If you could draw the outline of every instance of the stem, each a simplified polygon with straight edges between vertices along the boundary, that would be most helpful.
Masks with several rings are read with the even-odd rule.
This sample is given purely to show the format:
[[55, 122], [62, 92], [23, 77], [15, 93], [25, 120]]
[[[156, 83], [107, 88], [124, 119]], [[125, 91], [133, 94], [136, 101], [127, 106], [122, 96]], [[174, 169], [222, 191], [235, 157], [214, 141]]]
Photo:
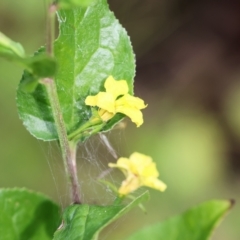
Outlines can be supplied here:
[[52, 3], [47, 10], [47, 42], [46, 49], [48, 54], [52, 56], [54, 55], [53, 50], [53, 46], [55, 38], [55, 13], [57, 9], [57, 6], [53, 3]]
[[45, 85], [48, 95], [52, 111], [53, 111], [53, 115], [57, 131], [61, 148], [62, 152], [62, 155], [64, 163], [65, 170], [70, 183], [72, 199], [73, 203], [81, 203], [80, 199], [78, 179], [77, 175], [76, 160], [76, 154], [77, 144], [76, 144], [72, 142], [68, 141], [68, 137], [63, 118], [59, 102], [56, 88], [54, 80], [50, 78], [46, 78], [41, 81], [41, 83]]
[[[89, 121], [85, 123], [76, 130], [70, 134], [69, 135], [69, 140], [76, 141], [77, 141], [82, 137], [87, 134], [88, 135], [89, 130], [91, 133], [95, 129], [100, 127], [100, 129], [102, 128], [104, 124], [100, 118], [93, 118], [95, 119], [90, 119]], [[83, 133], [86, 132], [88, 133]]]
[[[76, 154], [77, 144], [69, 141], [61, 110], [57, 92], [56, 85], [53, 79], [49, 78], [45, 78], [41, 80], [41, 84], [45, 85], [49, 99], [58, 135], [61, 149], [66, 174], [70, 184], [71, 196], [73, 203], [81, 203], [80, 199], [78, 179], [77, 175], [76, 158]], [[53, 46], [55, 38], [55, 14], [57, 7], [53, 2], [50, 6], [47, 12], [47, 43], [46, 50], [49, 55], [54, 56], [54, 51]]]

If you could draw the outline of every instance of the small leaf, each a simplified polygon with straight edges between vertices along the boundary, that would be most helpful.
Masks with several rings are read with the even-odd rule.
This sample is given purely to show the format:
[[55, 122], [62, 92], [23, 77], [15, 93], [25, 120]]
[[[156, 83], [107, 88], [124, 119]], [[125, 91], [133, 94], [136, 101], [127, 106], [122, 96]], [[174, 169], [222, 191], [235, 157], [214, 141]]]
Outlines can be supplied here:
[[22, 64], [26, 69], [27, 73], [27, 78], [22, 81], [23, 85], [19, 89], [29, 92], [32, 92], [36, 88], [39, 78], [48, 77], [53, 77], [56, 72], [56, 61], [51, 57], [46, 55], [43, 47], [32, 57], [27, 57], [21, 44], [13, 41], [6, 36], [0, 32], [0, 56], [5, 58]]
[[22, 58], [25, 58], [25, 53], [23, 48], [21, 44], [13, 41], [2, 33], [0, 31], [0, 56], [3, 57], [7, 58], [9, 60], [14, 60], [21, 61]]
[[[46, 77], [55, 73], [56, 69], [56, 62], [47, 56], [45, 54], [45, 48], [40, 48], [33, 57], [28, 59], [28, 65], [32, 67], [32, 72], [25, 70], [17, 90], [17, 105], [20, 118], [23, 122], [27, 129], [31, 129], [30, 133], [34, 135], [37, 134], [39, 139], [50, 139], [53, 135], [53, 139], [56, 139], [58, 135], [55, 126], [47, 95], [44, 86], [39, 83], [40, 76]], [[46, 119], [42, 122], [41, 118]], [[37, 125], [37, 128], [34, 127]], [[44, 66], [48, 66], [45, 68]], [[28, 99], [28, 101], [25, 100]]]
[[23, 61], [25, 63], [28, 70], [25, 70], [23, 76], [19, 85], [19, 90], [28, 93], [33, 93], [38, 85], [40, 79], [46, 77], [53, 77], [56, 72], [56, 61], [52, 58], [44, 54], [40, 54], [40, 52], [38, 52], [32, 57], [28, 58]]
[[26, 93], [33, 93], [37, 87], [39, 82], [38, 83], [39, 79], [40, 78], [35, 77], [33, 74], [28, 72], [29, 71], [24, 71], [24, 73], [21, 81], [19, 85], [19, 91], [22, 91]]
[[0, 189], [0, 238], [6, 240], [48, 240], [52, 239], [54, 232], [57, 228], [60, 222], [60, 210], [58, 206], [46, 197], [40, 194], [36, 193], [23, 189]]
[[147, 239], [156, 240], [206, 240], [210, 239], [211, 234], [214, 229], [222, 219], [225, 214], [229, 211], [233, 204], [231, 201], [225, 201], [216, 200], [203, 203], [193, 208], [178, 216], [169, 219], [160, 223], [150, 226], [139, 231], [130, 236], [127, 240], [143, 240]]
[[150, 193], [146, 192], [141, 195], [134, 200], [129, 204], [125, 206], [125, 205], [98, 206], [92, 205], [74, 205], [70, 206], [64, 211], [63, 220], [63, 225], [55, 232], [54, 236], [54, 240], [63, 240], [61, 239], [70, 240], [92, 240], [96, 238], [101, 230], [115, 220], [136, 206], [140, 203], [149, 199], [149, 194]]
[[92, 4], [96, 2], [98, 0], [59, 0], [58, 3], [59, 7], [63, 9], [65, 8], [68, 9], [76, 7], [87, 7]]
[[[57, 139], [58, 136], [49, 102], [46, 90], [42, 84], [38, 84], [38, 78], [37, 80], [37, 84], [31, 88], [31, 84], [33, 84], [36, 80], [33, 75], [25, 71], [17, 91], [17, 105], [20, 118], [23, 122], [24, 126], [28, 129], [33, 136], [38, 136], [38, 139], [47, 140], [45, 139], [52, 140]], [[28, 99], [28, 101], [25, 100]]]
[[[107, 77], [111, 75], [118, 80], [123, 79], [127, 81], [130, 90], [129, 93], [133, 94], [133, 80], [135, 73], [135, 61], [134, 56], [129, 38], [125, 30], [119, 23], [109, 8], [106, 0], [97, 0], [97, 3], [92, 5], [87, 8], [80, 8], [58, 11], [58, 17], [60, 28], [59, 36], [54, 45], [54, 50], [58, 68], [55, 78], [61, 108], [65, 125], [69, 134], [79, 128], [89, 120], [92, 114], [91, 107], [85, 105], [85, 100], [88, 95], [93, 95], [104, 89], [103, 85]], [[48, 141], [57, 139], [51, 109], [45, 94], [44, 89], [38, 86], [34, 94], [23, 94], [20, 87], [18, 90], [17, 99], [20, 116], [28, 130], [37, 138]], [[97, 131], [108, 131], [118, 122], [125, 117], [121, 114], [117, 114], [101, 129]]]
[[56, 62], [52, 57], [48, 56], [43, 52], [43, 54], [41, 51], [41, 55], [38, 51], [38, 54], [26, 59], [25, 62], [29, 69], [31, 73], [35, 76], [39, 78], [49, 77], [53, 77], [55, 74], [57, 69]]

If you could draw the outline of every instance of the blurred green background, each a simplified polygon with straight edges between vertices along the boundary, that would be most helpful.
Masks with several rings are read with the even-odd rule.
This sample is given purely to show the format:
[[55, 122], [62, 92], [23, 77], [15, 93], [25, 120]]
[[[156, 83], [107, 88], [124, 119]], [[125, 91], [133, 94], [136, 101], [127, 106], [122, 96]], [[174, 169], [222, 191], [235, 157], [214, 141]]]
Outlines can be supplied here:
[[[162, 193], [151, 191], [151, 199], [146, 205], [147, 215], [137, 208], [106, 229], [101, 236], [101, 240], [122, 240], [135, 230], [177, 214], [196, 204], [209, 199], [235, 199], [237, 204], [213, 236], [213, 240], [240, 240], [240, 207], [239, 203], [240, 199], [240, 111], [239, 107], [240, 97], [240, 18], [238, 13], [240, 9], [238, 1], [231, 1], [145, 0], [120, 1], [110, 0], [110, 5], [131, 36], [137, 59], [138, 66], [135, 87], [135, 95], [144, 99], [148, 106], [144, 112], [145, 124], [138, 129], [128, 121], [106, 135], [119, 156], [127, 156], [136, 151], [152, 156], [157, 163], [162, 179], [168, 186], [167, 192]], [[0, 146], [0, 187], [24, 187], [44, 193], [64, 206], [69, 199], [59, 149], [56, 143], [45, 143], [37, 140], [28, 133], [18, 118], [15, 100], [17, 86], [23, 70], [18, 66], [0, 59], [0, 122], [1, 141]], [[0, 31], [16, 41], [21, 42], [29, 55], [45, 43], [45, 8], [44, 1], [28, 0], [23, 1], [1, 0], [0, 7]], [[80, 146], [78, 160], [83, 202], [104, 204], [109, 203], [114, 198], [113, 194], [95, 179], [107, 169], [107, 163], [115, 160], [97, 136]], [[118, 183], [122, 176], [112, 171], [107, 177]]]

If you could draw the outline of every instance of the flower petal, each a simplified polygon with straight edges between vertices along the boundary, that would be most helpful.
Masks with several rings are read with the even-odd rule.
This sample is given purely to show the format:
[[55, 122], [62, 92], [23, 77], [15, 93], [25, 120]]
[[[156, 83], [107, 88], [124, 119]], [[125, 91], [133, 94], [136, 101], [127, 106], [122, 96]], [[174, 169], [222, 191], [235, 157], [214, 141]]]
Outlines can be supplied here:
[[143, 116], [141, 111], [139, 110], [146, 107], [143, 100], [139, 98], [127, 94], [122, 97], [116, 100], [115, 104], [116, 110], [116, 112], [119, 112], [124, 114], [128, 116], [137, 126], [138, 127], [142, 125], [143, 123]]
[[147, 107], [147, 105], [145, 105], [143, 100], [137, 97], [132, 96], [129, 94], [125, 94], [125, 95], [117, 100], [116, 103], [118, 106], [123, 105], [121, 106], [126, 106], [126, 105], [130, 107], [139, 109], [143, 109]]
[[114, 115], [113, 113], [109, 112], [108, 111], [103, 109], [99, 109], [98, 114], [104, 123], [105, 122], [106, 122], [110, 120]]
[[136, 165], [140, 165], [145, 167], [145, 166], [150, 164], [151, 162], [152, 164], [152, 158], [149, 156], [136, 152], [135, 152], [131, 154], [129, 158], [129, 161]]
[[102, 109], [106, 110], [111, 113], [114, 113], [115, 115], [115, 101], [114, 96], [110, 93], [103, 92], [99, 92], [97, 95], [93, 96], [88, 96], [85, 100], [85, 104], [88, 105], [93, 106], [97, 106]]
[[159, 173], [156, 167], [156, 163], [153, 162], [147, 166], [142, 170], [141, 175], [145, 177], [149, 177], [149, 176], [157, 178], [159, 175]]
[[129, 90], [128, 85], [126, 81], [127, 80], [118, 80], [118, 81], [113, 78], [113, 76], [109, 76], [106, 80], [104, 86], [105, 88], [107, 93], [111, 93], [114, 96], [115, 100], [118, 96], [122, 95], [127, 94]]
[[128, 158], [124, 158], [122, 157], [118, 159], [117, 163], [109, 163], [108, 166], [112, 168], [119, 168], [125, 175], [126, 177], [130, 171], [130, 164], [132, 163], [130, 163]]
[[148, 178], [143, 179], [145, 178], [143, 178], [142, 185], [155, 189], [161, 191], [165, 191], [167, 187], [165, 183], [164, 183], [160, 180], [156, 178], [152, 177]]
[[129, 117], [133, 123], [134, 122], [137, 126], [138, 127], [140, 127], [143, 123], [143, 116], [141, 111], [135, 108], [133, 108], [126, 106], [120, 106], [116, 107], [116, 112], [122, 113]]
[[128, 176], [127, 179], [122, 182], [121, 186], [118, 191], [120, 195], [126, 195], [134, 191], [140, 187], [140, 183], [139, 178], [132, 174]]
[[97, 106], [98, 96], [96, 95], [94, 96], [88, 96], [85, 100], [85, 104], [89, 106]]
[[151, 157], [137, 152], [135, 152], [130, 156], [129, 161], [130, 159], [131, 164], [137, 166], [137, 169], [135, 170], [137, 174], [146, 177], [152, 176], [154, 177], [158, 177], [159, 175], [159, 174], [156, 168], [156, 164], [153, 162]]
[[118, 168], [123, 172], [127, 179], [123, 181], [120, 188], [118, 189], [120, 195], [126, 195], [134, 191], [138, 188], [142, 186], [146, 186], [160, 191], [164, 191], [167, 187], [166, 184], [161, 181], [157, 178], [159, 174], [156, 168], [156, 164], [152, 161], [152, 158], [146, 155], [136, 152], [135, 152], [130, 156], [129, 160], [128, 158], [119, 158], [116, 164], [112, 163], [109, 163], [109, 167], [114, 167]]
[[99, 115], [104, 122], [106, 122], [112, 118], [117, 112], [122, 113], [130, 118], [138, 127], [143, 124], [143, 116], [140, 109], [147, 107], [142, 99], [132, 96], [128, 92], [129, 88], [126, 80], [116, 80], [110, 75], [106, 80], [104, 85], [106, 89], [106, 92], [100, 92], [94, 96], [88, 96], [85, 101], [86, 105], [95, 106], [99, 107]]

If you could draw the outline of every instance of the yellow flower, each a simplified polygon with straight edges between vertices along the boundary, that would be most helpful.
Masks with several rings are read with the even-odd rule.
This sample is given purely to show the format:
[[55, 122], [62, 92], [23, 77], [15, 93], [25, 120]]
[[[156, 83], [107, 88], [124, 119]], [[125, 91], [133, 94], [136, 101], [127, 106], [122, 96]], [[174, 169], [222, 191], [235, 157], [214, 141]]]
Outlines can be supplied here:
[[142, 154], [137, 152], [136, 152], [131, 155], [129, 159], [127, 158], [119, 158], [116, 164], [112, 163], [109, 163], [109, 167], [114, 168], [118, 168], [123, 172], [127, 179], [123, 181], [118, 191], [120, 195], [126, 195], [136, 190], [137, 189], [142, 186], [146, 186], [160, 191], [164, 191], [167, 187], [165, 183], [164, 183], [158, 179], [159, 174], [156, 168], [156, 164], [153, 162], [151, 157]]
[[132, 96], [128, 93], [129, 89], [126, 80], [116, 80], [110, 75], [106, 80], [104, 86], [107, 92], [100, 92], [94, 96], [88, 96], [85, 100], [85, 104], [91, 106], [95, 106], [99, 107], [98, 113], [102, 120], [102, 121], [106, 122], [112, 118], [116, 113], [122, 113], [129, 117], [138, 127], [143, 124], [143, 118], [142, 113], [140, 110], [146, 107], [143, 100], [139, 98]]

